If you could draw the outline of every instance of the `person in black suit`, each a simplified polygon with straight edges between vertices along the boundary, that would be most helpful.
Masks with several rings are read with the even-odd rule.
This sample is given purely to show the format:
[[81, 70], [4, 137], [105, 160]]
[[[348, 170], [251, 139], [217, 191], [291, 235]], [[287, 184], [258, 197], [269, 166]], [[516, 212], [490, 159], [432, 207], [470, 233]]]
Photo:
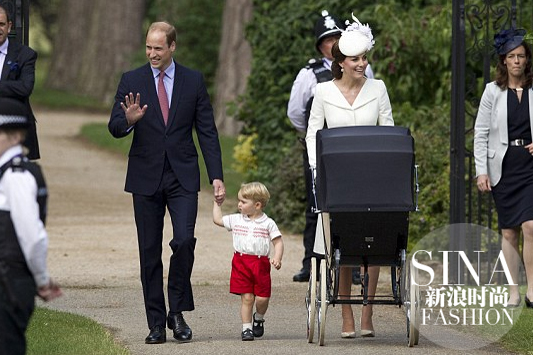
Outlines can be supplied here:
[[[180, 342], [189, 342], [192, 338], [192, 331], [185, 321], [182, 312], [194, 310], [193, 294], [190, 280], [194, 259], [195, 239], [194, 234], [200, 186], [200, 177], [197, 152], [193, 139], [193, 128], [196, 132], [210, 180], [213, 186], [215, 201], [223, 203], [225, 196], [220, 146], [211, 104], [201, 73], [187, 68], [174, 61], [172, 56], [176, 46], [176, 29], [167, 22], [156, 22], [150, 25], [146, 35], [146, 53], [149, 63], [122, 75], [117, 91], [108, 127], [111, 134], [117, 139], [134, 132], [129, 155], [125, 191], [132, 193], [140, 256], [141, 276], [147, 320], [150, 333], [144, 341], [148, 344], [164, 343], [166, 339], [165, 322], [172, 331], [174, 338]], [[169, 244], [172, 250], [168, 278], [168, 297], [169, 311], [167, 316], [163, 287], [163, 267], [161, 259], [164, 215], [168, 208], [172, 221], [173, 237]]]
[[29, 150], [27, 157], [32, 160], [40, 159], [40, 155], [36, 129], [36, 121], [30, 105], [29, 98], [33, 90], [35, 81], [35, 66], [37, 58], [37, 53], [29, 47], [8, 39], [8, 35], [11, 31], [12, 23], [6, 10], [0, 6], [0, 97], [11, 98], [21, 101], [25, 106], [30, 119], [30, 123], [24, 144]]

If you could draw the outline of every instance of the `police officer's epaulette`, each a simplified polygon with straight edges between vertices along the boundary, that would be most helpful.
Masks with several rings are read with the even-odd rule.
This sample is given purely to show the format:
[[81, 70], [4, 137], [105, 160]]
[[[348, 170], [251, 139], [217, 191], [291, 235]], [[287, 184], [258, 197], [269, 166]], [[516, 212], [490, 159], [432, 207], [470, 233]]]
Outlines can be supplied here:
[[324, 61], [321, 59], [315, 59], [313, 58], [308, 61], [308, 65], [305, 67], [309, 70], [312, 70], [317, 80], [317, 83], [320, 83], [330, 81], [334, 78], [333, 77], [331, 70], [330, 70], [324, 66]]
[[309, 59], [307, 64], [306, 67], [307, 69], [311, 69], [323, 67], [323, 63], [322, 59], [318, 58], [319, 59], [314, 58], [310, 58], [312, 59]]
[[7, 170], [7, 169], [11, 168], [13, 172], [20, 172], [29, 171], [35, 178], [39, 188], [38, 195], [47, 195], [46, 184], [40, 167], [37, 163], [31, 162], [26, 156], [18, 155], [0, 167], [0, 179]]
[[47, 204], [48, 192], [45, 180], [40, 166], [36, 163], [32, 162], [26, 157], [22, 155], [17, 155], [9, 161], [0, 167], [0, 180], [4, 173], [10, 168], [15, 172], [20, 172], [29, 171], [33, 176], [37, 184], [37, 201], [39, 205], [39, 212], [40, 218], [44, 225], [46, 221], [47, 209]]
[[27, 169], [26, 164], [27, 163], [29, 162], [28, 158], [23, 156], [16, 156], [11, 160], [11, 164], [10, 165], [13, 171], [19, 172], [23, 171]]

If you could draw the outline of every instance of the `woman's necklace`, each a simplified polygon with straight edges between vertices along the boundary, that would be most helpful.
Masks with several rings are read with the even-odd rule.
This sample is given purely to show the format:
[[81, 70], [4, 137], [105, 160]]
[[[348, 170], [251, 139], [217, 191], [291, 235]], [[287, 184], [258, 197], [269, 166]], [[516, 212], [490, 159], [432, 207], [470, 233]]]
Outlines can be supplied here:
[[521, 103], [522, 94], [523, 90], [523, 88], [519, 87], [511, 88], [510, 86], [509, 89], [513, 91], [516, 95], [519, 103]]

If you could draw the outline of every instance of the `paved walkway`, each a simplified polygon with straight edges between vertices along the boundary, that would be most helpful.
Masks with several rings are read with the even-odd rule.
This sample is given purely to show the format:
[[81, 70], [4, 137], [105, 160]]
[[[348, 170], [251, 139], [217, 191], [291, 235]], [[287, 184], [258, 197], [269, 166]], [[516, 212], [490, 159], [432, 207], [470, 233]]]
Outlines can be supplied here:
[[[200, 195], [200, 207], [196, 232], [198, 240], [193, 278], [196, 310], [185, 316], [194, 333], [194, 342], [181, 345], [173, 341], [171, 331], [167, 332], [168, 343], [157, 345], [145, 345], [144, 339], [148, 332], [143, 309], [142, 293], [138, 275], [137, 243], [130, 196], [123, 192], [126, 158], [88, 145], [78, 135], [81, 125], [90, 122], [107, 122], [107, 116], [76, 113], [63, 113], [38, 110], [36, 114], [43, 156], [42, 163], [50, 189], [50, 199], [48, 229], [50, 236], [49, 264], [53, 277], [63, 286], [65, 296], [44, 306], [90, 317], [108, 328], [119, 342], [136, 355], [155, 354], [234, 354], [243, 352], [273, 354], [335, 354], [360, 351], [366, 354], [458, 354], [452, 347], [462, 341], [468, 344], [476, 343], [477, 339], [454, 334], [448, 347], [440, 347], [421, 337], [419, 346], [410, 349], [406, 345], [405, 326], [406, 322], [403, 310], [392, 306], [376, 306], [374, 319], [377, 338], [340, 339], [340, 307], [328, 307], [325, 347], [306, 343], [306, 313], [304, 300], [307, 284], [292, 282], [292, 274], [299, 269], [303, 250], [300, 237], [286, 235], [284, 264], [280, 271], [273, 270], [273, 294], [265, 325], [265, 336], [253, 342], [241, 342], [240, 335], [239, 297], [228, 294], [228, 285], [232, 247], [230, 233], [213, 225], [211, 218], [211, 191], [203, 191]], [[507, 353], [496, 347], [487, 347], [480, 350], [462, 351], [470, 354]], [[168, 268], [169, 248], [165, 248], [164, 264]], [[433, 336], [444, 329], [432, 329]], [[234, 206], [227, 206], [228, 211], [234, 210]], [[170, 238], [166, 229], [165, 240]]]

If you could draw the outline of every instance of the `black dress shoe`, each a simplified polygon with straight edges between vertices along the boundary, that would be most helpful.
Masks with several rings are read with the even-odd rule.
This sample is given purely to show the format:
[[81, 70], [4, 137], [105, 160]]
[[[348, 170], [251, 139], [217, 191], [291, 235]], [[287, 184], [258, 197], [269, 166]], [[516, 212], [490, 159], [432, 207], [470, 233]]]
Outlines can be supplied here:
[[190, 342], [192, 339], [192, 331], [185, 321], [181, 312], [174, 315], [169, 315], [167, 318], [168, 328], [173, 330], [173, 336], [178, 342], [183, 343]]
[[526, 295], [525, 299], [525, 303], [528, 309], [529, 308], [533, 308], [533, 301], [532, 303]]
[[164, 327], [165, 326], [154, 326], [150, 331], [149, 335], [145, 338], [145, 343], [148, 344], [158, 344], [165, 343], [166, 341], [166, 331]]
[[308, 282], [309, 280], [310, 275], [310, 271], [306, 269], [301, 269], [300, 271], [293, 276], [293, 281], [296, 282]]

